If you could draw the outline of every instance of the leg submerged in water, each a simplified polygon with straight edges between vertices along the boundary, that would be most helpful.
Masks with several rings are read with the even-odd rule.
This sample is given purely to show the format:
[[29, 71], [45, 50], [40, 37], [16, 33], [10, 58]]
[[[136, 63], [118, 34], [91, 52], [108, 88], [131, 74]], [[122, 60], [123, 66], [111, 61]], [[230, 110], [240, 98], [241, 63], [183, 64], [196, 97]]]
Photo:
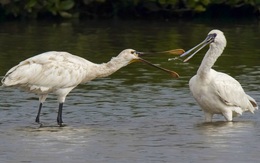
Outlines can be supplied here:
[[57, 122], [60, 127], [62, 127], [63, 126], [62, 115], [63, 103], [60, 103], [59, 106], [57, 118]]
[[35, 121], [36, 123], [40, 123], [40, 116], [42, 105], [44, 103], [40, 103], [37, 116], [36, 117]]
[[37, 115], [35, 121], [35, 122], [40, 124], [40, 116], [43, 103], [43, 101], [44, 103], [47, 97], [47, 93], [46, 95], [40, 95], [39, 98], [40, 103]]

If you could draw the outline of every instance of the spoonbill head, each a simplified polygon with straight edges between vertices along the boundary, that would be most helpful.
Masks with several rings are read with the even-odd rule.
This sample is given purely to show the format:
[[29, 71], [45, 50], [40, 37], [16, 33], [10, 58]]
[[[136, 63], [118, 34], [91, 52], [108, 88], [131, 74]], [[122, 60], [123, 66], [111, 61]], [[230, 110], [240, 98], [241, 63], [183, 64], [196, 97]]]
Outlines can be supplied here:
[[[178, 78], [179, 76], [177, 72], [173, 71], [157, 66], [146, 60], [140, 57], [146, 55], [146, 54], [150, 54], [150, 52], [139, 52], [132, 49], [127, 49], [123, 51], [116, 57], [121, 58], [127, 62], [129, 64], [135, 62], [142, 62], [146, 64], [161, 70], [167, 73], [173, 77]], [[182, 49], [175, 49], [170, 51], [171, 54], [179, 55], [184, 53], [184, 50]]]
[[218, 49], [222, 52], [218, 52], [212, 53], [212, 55], [218, 55], [215, 57], [219, 57], [226, 46], [227, 42], [223, 32], [215, 29], [215, 30], [210, 31], [207, 36], [206, 39], [196, 46], [182, 54], [180, 57], [183, 57], [189, 54], [194, 50], [197, 49], [196, 51], [183, 61], [186, 62], [190, 59], [197, 53], [202, 49], [209, 44], [210, 44], [210, 48]]

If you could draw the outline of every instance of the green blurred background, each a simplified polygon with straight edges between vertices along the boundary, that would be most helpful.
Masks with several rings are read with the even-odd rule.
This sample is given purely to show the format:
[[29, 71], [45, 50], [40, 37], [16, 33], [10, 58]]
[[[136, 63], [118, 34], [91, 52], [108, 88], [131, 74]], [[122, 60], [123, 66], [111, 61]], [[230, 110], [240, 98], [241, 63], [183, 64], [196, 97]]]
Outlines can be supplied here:
[[48, 19], [52, 18], [55, 19], [59, 18], [82, 19], [112, 19], [116, 18], [125, 19], [125, 18], [130, 19], [136, 18], [143, 19], [163, 19], [167, 20], [177, 18], [230, 18], [248, 18], [259, 19], [260, 15], [260, 0], [0, 0], [0, 20], [5, 21], [5, 20], [16, 19], [20, 20], [27, 19]]

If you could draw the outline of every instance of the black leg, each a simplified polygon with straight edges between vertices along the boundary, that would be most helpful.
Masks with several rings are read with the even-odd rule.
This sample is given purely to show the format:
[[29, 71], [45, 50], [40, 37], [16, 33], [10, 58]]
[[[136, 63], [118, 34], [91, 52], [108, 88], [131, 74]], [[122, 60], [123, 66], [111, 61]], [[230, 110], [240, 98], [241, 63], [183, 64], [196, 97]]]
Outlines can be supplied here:
[[57, 122], [60, 127], [62, 127], [62, 122], [63, 124], [62, 117], [62, 113], [63, 103], [60, 103], [59, 106], [57, 118]]
[[40, 123], [40, 116], [42, 105], [42, 103], [40, 103], [37, 116], [36, 117], [35, 122]]

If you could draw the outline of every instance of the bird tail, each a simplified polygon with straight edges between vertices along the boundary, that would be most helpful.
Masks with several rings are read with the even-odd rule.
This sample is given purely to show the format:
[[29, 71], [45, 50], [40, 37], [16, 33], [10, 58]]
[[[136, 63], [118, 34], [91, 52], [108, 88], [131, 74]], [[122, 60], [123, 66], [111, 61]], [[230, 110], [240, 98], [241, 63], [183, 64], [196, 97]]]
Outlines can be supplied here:
[[2, 85], [2, 87], [7, 87], [14, 86], [18, 84], [19, 84], [20, 81], [17, 81], [13, 79], [13, 78], [9, 76], [5, 76], [1, 81]]
[[18, 66], [16, 66], [14, 67], [8, 71], [4, 77], [3, 77], [1, 81], [2, 85], [2, 87], [7, 87], [5, 86], [9, 87], [7, 86], [13, 86], [19, 83], [20, 82], [16, 79], [18, 78], [19, 80], [23, 80], [16, 76], [17, 74], [18, 73], [14, 73]]
[[1, 87], [10, 86], [8, 83], [10, 82], [6, 82], [6, 76], [2, 78], [1, 81], [2, 84]]
[[249, 109], [251, 113], [252, 111], [252, 113], [256, 110], [258, 110], [258, 104], [257, 103], [251, 96], [247, 95], [247, 97], [251, 105]]
[[[0, 76], [1, 83], [5, 82], [4, 81], [4, 76]], [[3, 83], [0, 87], [3, 87], [4, 86]]]
[[7, 86], [9, 86], [8, 82], [9, 83], [7, 80], [9, 79], [7, 79], [9, 74], [8, 72], [1, 80], [2, 86], [1, 84], [2, 87]]
[[[22, 78], [18, 78], [15, 76], [16, 74], [13, 75], [11, 71], [10, 73], [7, 73], [1, 81], [2, 85], [2, 87], [8, 87], [16, 85], [20, 83], [22, 83], [20, 82], [24, 79]], [[20, 80], [17, 80], [18, 79]]]

